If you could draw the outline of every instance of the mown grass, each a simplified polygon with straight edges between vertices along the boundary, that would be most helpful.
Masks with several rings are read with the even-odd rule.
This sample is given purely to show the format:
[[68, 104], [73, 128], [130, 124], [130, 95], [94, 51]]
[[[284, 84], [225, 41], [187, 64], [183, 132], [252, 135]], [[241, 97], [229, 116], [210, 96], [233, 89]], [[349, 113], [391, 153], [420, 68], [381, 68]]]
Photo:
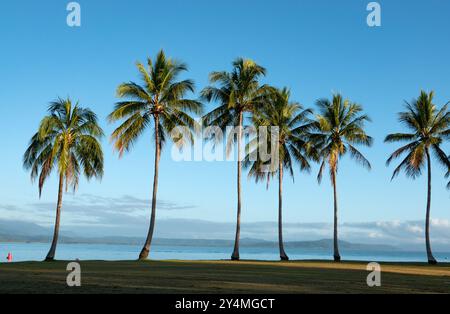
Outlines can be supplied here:
[[201, 294], [210, 293], [226, 294], [230, 293], [257, 294], [274, 293], [278, 294], [285, 293], [450, 293], [450, 264], [442, 264], [435, 266], [417, 263], [392, 263], [382, 264], [382, 287], [369, 288], [365, 282], [368, 274], [365, 262], [344, 262], [339, 264], [325, 261], [303, 261], [281, 262], [245, 261], [240, 262], [220, 261], [148, 261], [144, 262], [132, 261], [109, 262], [101, 261], [80, 261], [82, 273], [82, 287], [71, 288], [66, 285], [66, 267], [68, 262], [59, 261], [50, 263], [34, 262], [7, 264], [0, 264], [0, 293], [154, 293], [158, 294], [173, 293]]

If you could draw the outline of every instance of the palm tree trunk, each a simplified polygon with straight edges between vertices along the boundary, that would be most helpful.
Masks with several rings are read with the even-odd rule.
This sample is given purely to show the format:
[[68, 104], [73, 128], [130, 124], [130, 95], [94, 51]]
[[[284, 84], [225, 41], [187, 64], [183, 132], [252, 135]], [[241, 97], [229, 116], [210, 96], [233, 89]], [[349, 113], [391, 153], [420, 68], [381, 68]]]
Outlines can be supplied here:
[[426, 229], [425, 233], [426, 239], [426, 247], [427, 253], [428, 263], [433, 265], [438, 263], [437, 262], [432, 253], [430, 241], [430, 221], [431, 199], [431, 160], [428, 148], [426, 148], [427, 163], [428, 169], [428, 183], [427, 200], [426, 221]]
[[156, 216], [156, 209], [157, 195], [158, 183], [159, 165], [161, 152], [160, 149], [159, 126], [159, 118], [156, 114], [155, 119], [155, 152], [154, 175], [153, 188], [152, 203], [152, 207], [149, 230], [146, 241], [144, 246], [139, 256], [139, 260], [144, 260], [148, 257], [153, 236]]
[[286, 253], [285, 253], [283, 240], [282, 225], [282, 189], [283, 173], [283, 169], [281, 159], [279, 162], [279, 210], [278, 225], [279, 241], [280, 259], [283, 261], [288, 261], [289, 259]]
[[337, 189], [336, 174], [336, 170], [332, 170], [332, 178], [334, 197], [334, 248], [334, 260], [335, 262], [339, 262], [341, 261], [341, 257], [339, 252], [338, 235], [338, 208]]
[[54, 229], [54, 233], [52, 243], [49, 251], [46, 257], [45, 261], [53, 261], [55, 257], [56, 249], [59, 235], [60, 221], [61, 212], [62, 204], [63, 192], [64, 178], [62, 173], [60, 174], [59, 183], [58, 197], [57, 204], [56, 213], [56, 217]]
[[239, 260], [240, 258], [239, 250], [240, 234], [241, 210], [241, 175], [242, 171], [241, 158], [241, 145], [242, 137], [243, 117], [243, 113], [241, 112], [239, 117], [238, 136], [237, 142], [238, 148], [237, 181], [237, 223], [236, 228], [235, 243], [233, 252], [231, 258], [233, 260]]

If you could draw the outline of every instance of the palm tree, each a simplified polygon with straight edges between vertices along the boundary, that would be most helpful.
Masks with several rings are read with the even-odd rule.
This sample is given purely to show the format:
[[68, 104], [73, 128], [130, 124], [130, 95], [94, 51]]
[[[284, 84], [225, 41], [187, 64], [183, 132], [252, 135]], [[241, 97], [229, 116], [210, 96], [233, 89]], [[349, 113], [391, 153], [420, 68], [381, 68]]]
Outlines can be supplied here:
[[[200, 102], [184, 98], [188, 92], [194, 92], [194, 84], [192, 80], [178, 80], [179, 75], [188, 69], [185, 64], [166, 57], [162, 49], [157, 55], [154, 62], [149, 58], [147, 62], [148, 68], [140, 63], [136, 63], [142, 81], [142, 85], [131, 82], [121, 84], [117, 90], [118, 97], [127, 99], [116, 104], [114, 110], [109, 116], [109, 121], [125, 120], [112, 134], [112, 140], [115, 148], [121, 157], [125, 151], [129, 151], [140, 135], [148, 128], [152, 126], [154, 131], [155, 152], [152, 208], [148, 235], [139, 257], [140, 260], [146, 259], [149, 255], [154, 229], [156, 214], [159, 165], [162, 147], [168, 136], [178, 145], [183, 145], [186, 141], [193, 142], [192, 130], [197, 126], [197, 122], [189, 113], [201, 114], [202, 106]], [[177, 129], [184, 130], [181, 134], [175, 135]]]
[[79, 182], [79, 177], [82, 172], [88, 180], [93, 177], [101, 178], [103, 174], [103, 154], [99, 140], [104, 134], [98, 124], [96, 115], [89, 109], [81, 108], [78, 104], [74, 105], [69, 98], [65, 100], [59, 99], [49, 104], [47, 116], [41, 121], [38, 131], [31, 139], [29, 146], [24, 155], [23, 165], [26, 170], [31, 170], [32, 181], [39, 177], [39, 197], [41, 197], [43, 187], [46, 180], [50, 175], [53, 169], [57, 169], [59, 177], [59, 186], [56, 213], [56, 219], [51, 247], [45, 261], [53, 261], [54, 259], [58, 240], [64, 187], [67, 193], [69, 186], [76, 190]]
[[[219, 106], [204, 116], [203, 123], [208, 126], [217, 126], [224, 130], [229, 126], [237, 127], [237, 142], [238, 150], [237, 173], [237, 222], [234, 248], [231, 259], [234, 260], [239, 260], [240, 221], [241, 213], [241, 179], [242, 167], [241, 163], [242, 152], [241, 145], [243, 130], [244, 115], [247, 113], [251, 114], [255, 109], [263, 104], [270, 89], [267, 85], [260, 86], [259, 80], [266, 74], [266, 69], [260, 66], [253, 61], [248, 59], [238, 58], [233, 63], [233, 68], [231, 72], [211, 72], [209, 79], [211, 84], [218, 84], [218, 86], [209, 86], [203, 89], [201, 93], [201, 99], [208, 101], [217, 101]], [[234, 143], [235, 138], [233, 135], [231, 139], [228, 143], [230, 145]]]
[[334, 198], [334, 259], [337, 263], [341, 260], [338, 243], [338, 208], [337, 185], [337, 178], [338, 166], [340, 158], [348, 152], [352, 158], [366, 168], [370, 170], [371, 166], [369, 162], [355, 146], [356, 145], [372, 146], [373, 139], [365, 133], [364, 128], [365, 122], [370, 121], [368, 116], [364, 114], [361, 106], [348, 100], [344, 100], [340, 94], [335, 94], [332, 100], [325, 99], [321, 99], [316, 102], [320, 112], [317, 116], [310, 135], [312, 140], [316, 143], [322, 160], [318, 176], [319, 183], [321, 182], [324, 169], [328, 163]]
[[430, 243], [429, 226], [431, 203], [431, 152], [433, 152], [437, 160], [441, 163], [448, 169], [450, 169], [450, 159], [441, 148], [441, 144], [450, 138], [450, 115], [447, 104], [439, 110], [433, 102], [434, 92], [428, 94], [422, 90], [419, 98], [410, 103], [406, 102], [406, 111], [399, 113], [399, 122], [406, 126], [410, 131], [410, 133], [397, 133], [391, 134], [386, 137], [385, 142], [409, 142], [397, 150], [391, 155], [387, 161], [387, 165], [404, 154], [408, 154], [406, 156], [394, 171], [392, 178], [393, 180], [403, 169], [407, 176], [414, 179], [422, 174], [422, 170], [426, 163], [428, 171], [428, 182], [426, 216], [426, 226], [425, 230], [427, 255], [429, 264], [437, 264], [432, 252]]
[[[318, 159], [315, 154], [314, 147], [308, 140], [307, 135], [308, 129], [312, 126], [308, 117], [313, 112], [309, 109], [303, 109], [302, 105], [290, 101], [290, 91], [285, 88], [277, 91], [265, 105], [255, 112], [253, 120], [256, 131], [263, 127], [267, 128], [268, 142], [264, 143], [257, 137], [252, 140], [249, 144], [248, 153], [243, 166], [250, 167], [249, 176], [254, 177], [256, 182], [265, 179], [269, 185], [270, 178], [278, 174], [279, 184], [278, 221], [279, 252], [281, 260], [289, 260], [284, 248], [282, 227], [283, 229], [282, 216], [282, 198], [284, 170], [286, 169], [291, 177], [294, 178], [294, 173], [293, 166], [296, 161], [299, 165], [301, 170], [310, 171], [309, 158]], [[272, 152], [272, 160], [261, 160], [261, 158], [252, 158], [252, 156], [259, 156], [258, 152], [265, 148], [261, 145], [266, 145], [277, 150], [277, 156]], [[271, 142], [278, 139], [277, 143]]]

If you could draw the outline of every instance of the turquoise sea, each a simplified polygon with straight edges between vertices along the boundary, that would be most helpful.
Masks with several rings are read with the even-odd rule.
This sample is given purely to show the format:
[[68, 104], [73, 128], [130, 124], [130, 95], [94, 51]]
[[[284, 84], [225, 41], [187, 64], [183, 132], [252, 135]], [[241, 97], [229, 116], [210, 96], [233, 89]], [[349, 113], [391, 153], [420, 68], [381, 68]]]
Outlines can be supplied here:
[[[59, 244], [58, 246], [56, 258], [60, 260], [107, 260], [111, 261], [118, 260], [136, 260], [142, 246], [135, 245], [81, 244]], [[214, 260], [229, 259], [232, 249], [233, 248], [223, 247], [160, 246], [156, 245], [152, 247], [150, 258], [158, 260]], [[417, 262], [426, 262], [426, 256], [425, 252], [404, 251], [376, 251], [354, 250], [342, 250], [341, 255], [344, 260], [354, 260], [375, 261], [379, 262], [388, 261]], [[30, 261], [39, 261], [43, 260], [49, 248], [49, 244], [39, 243], [0, 243], [0, 263], [6, 262], [7, 255], [10, 251], [13, 256], [13, 262]], [[298, 260], [321, 259], [328, 260], [332, 259], [332, 252], [324, 249], [292, 249], [287, 251], [291, 260]], [[241, 249], [241, 258], [253, 260], [278, 260], [278, 251], [271, 248], [251, 247], [246, 247]], [[435, 252], [435, 257], [442, 262], [450, 262], [450, 252]]]

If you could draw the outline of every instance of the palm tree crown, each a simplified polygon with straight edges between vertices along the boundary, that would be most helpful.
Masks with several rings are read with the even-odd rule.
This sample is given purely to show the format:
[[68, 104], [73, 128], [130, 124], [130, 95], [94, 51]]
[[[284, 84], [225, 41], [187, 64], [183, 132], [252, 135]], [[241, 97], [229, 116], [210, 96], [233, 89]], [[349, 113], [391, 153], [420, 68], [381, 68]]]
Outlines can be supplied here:
[[387, 161], [387, 165], [390, 165], [392, 161], [406, 154], [406, 156], [394, 171], [392, 178], [393, 180], [403, 169], [408, 177], [415, 178], [421, 174], [426, 161], [426, 155], [430, 150], [433, 151], [438, 161], [444, 165], [450, 172], [450, 159], [444, 152], [441, 147], [444, 141], [450, 139], [450, 112], [447, 104], [439, 110], [433, 103], [434, 92], [427, 93], [422, 91], [419, 98], [410, 103], [406, 102], [406, 111], [399, 113], [399, 122], [409, 129], [410, 133], [397, 133], [391, 134], [386, 137], [385, 142], [389, 143], [396, 142], [408, 142], [407, 144], [398, 149], [391, 155]]
[[75, 190], [78, 186], [79, 178], [81, 172], [89, 179], [93, 177], [101, 178], [103, 175], [103, 155], [101, 146], [98, 140], [103, 136], [103, 132], [97, 122], [97, 117], [91, 110], [82, 108], [77, 104], [73, 105], [70, 99], [59, 99], [50, 104], [48, 111], [49, 115], [43, 118], [37, 132], [31, 139], [29, 146], [24, 155], [24, 168], [31, 171], [31, 177], [33, 180], [39, 177], [39, 195], [41, 195], [44, 183], [56, 166], [58, 173], [65, 179], [66, 189], [70, 186]]
[[212, 125], [221, 127], [234, 126], [239, 126], [239, 116], [245, 112], [253, 112], [259, 106], [265, 104], [265, 98], [271, 89], [266, 85], [260, 85], [260, 79], [266, 75], [266, 70], [251, 60], [239, 58], [233, 62], [233, 68], [232, 72], [211, 72], [209, 81], [213, 84], [218, 84], [218, 87], [214, 86], [209, 86], [203, 89], [201, 93], [201, 98], [209, 102], [212, 101], [217, 101], [220, 105], [203, 117], [205, 125]]
[[[312, 158], [317, 159], [317, 157], [314, 145], [308, 139], [308, 132], [312, 125], [309, 117], [312, 113], [312, 109], [304, 109], [302, 105], [296, 102], [290, 102], [290, 91], [286, 88], [276, 91], [264, 105], [254, 112], [253, 123], [256, 129], [263, 127], [267, 127], [268, 135], [267, 142], [263, 144], [271, 148], [272, 130], [270, 127], [276, 127], [274, 130], [279, 141], [278, 149], [279, 163], [274, 163], [270, 161], [263, 162], [259, 159], [252, 161], [250, 157], [254, 155], [254, 151], [258, 151], [262, 143], [256, 138], [251, 141], [248, 146], [248, 153], [243, 166], [250, 167], [249, 176], [254, 177], [257, 182], [263, 179], [269, 180], [271, 176], [277, 175], [280, 163], [284, 169], [288, 170], [290, 175], [294, 178], [294, 170], [293, 166], [296, 161], [299, 164], [300, 170], [310, 171], [310, 165], [309, 160]], [[263, 167], [270, 165], [270, 167]]]
[[318, 177], [319, 183], [322, 178], [324, 167], [328, 164], [331, 174], [338, 171], [338, 163], [340, 158], [347, 153], [364, 167], [368, 169], [372, 169], [370, 163], [364, 156], [354, 145], [372, 146], [373, 139], [365, 133], [364, 126], [365, 122], [371, 122], [370, 118], [366, 114], [362, 114], [363, 108], [359, 105], [343, 99], [342, 95], [336, 93], [331, 102], [327, 99], [318, 100], [316, 104], [319, 108], [320, 112], [314, 125], [311, 137], [320, 148], [320, 153], [322, 160]]
[[[147, 61], [148, 69], [141, 63], [136, 63], [142, 81], [142, 85], [132, 82], [124, 83], [119, 86], [117, 90], [118, 97], [127, 99], [124, 101], [118, 102], [109, 117], [110, 122], [125, 120], [112, 134], [115, 149], [122, 155], [125, 151], [129, 151], [138, 138], [153, 122], [155, 130], [158, 129], [160, 147], [165, 143], [166, 139], [176, 127], [187, 127], [194, 130], [196, 123], [195, 119], [187, 113], [201, 114], [202, 106], [200, 102], [184, 98], [188, 92], [194, 92], [194, 82], [189, 79], [177, 81], [179, 75], [187, 69], [187, 65], [166, 57], [162, 50], [157, 55], [154, 63], [149, 57]], [[192, 134], [188, 133], [181, 137], [172, 138], [177, 144], [187, 140], [192, 140]]]

